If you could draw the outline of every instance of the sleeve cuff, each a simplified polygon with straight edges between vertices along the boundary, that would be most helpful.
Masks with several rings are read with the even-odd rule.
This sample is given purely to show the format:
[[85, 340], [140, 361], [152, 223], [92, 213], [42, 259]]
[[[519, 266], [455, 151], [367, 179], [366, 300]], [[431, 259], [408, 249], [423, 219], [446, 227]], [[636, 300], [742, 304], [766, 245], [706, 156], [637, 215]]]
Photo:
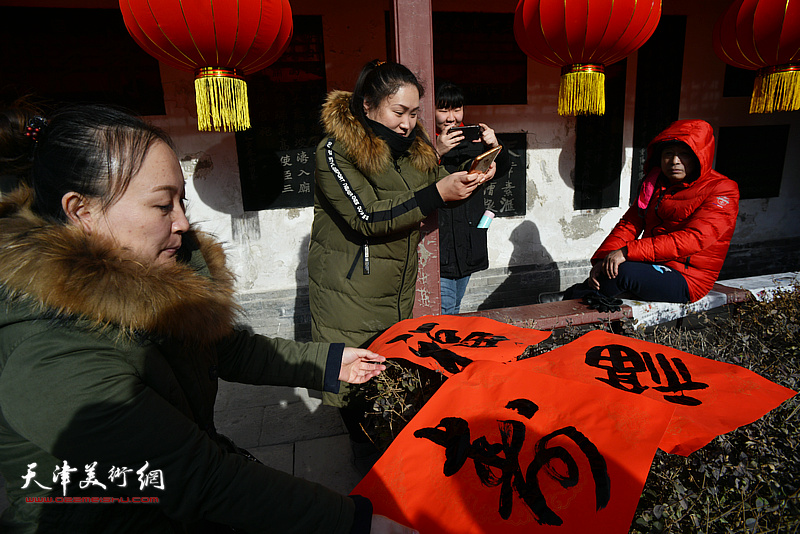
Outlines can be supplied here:
[[338, 393], [340, 384], [338, 377], [341, 367], [343, 352], [345, 347], [344, 343], [332, 343], [329, 347], [326, 363], [323, 387], [323, 391], [333, 393]]
[[415, 192], [415, 198], [423, 215], [427, 216], [436, 209], [445, 206], [445, 202], [442, 200], [435, 183]]
[[358, 495], [351, 495], [350, 498], [354, 501], [355, 509], [353, 524], [350, 533], [353, 534], [370, 534], [371, 528], [371, 521], [373, 513], [373, 508], [371, 502], [368, 498]]
[[495, 178], [499, 178], [504, 176], [510, 172], [512, 165], [510, 154], [508, 149], [504, 145], [500, 144], [503, 147], [495, 160], [496, 165], [497, 165], [496, 169]]

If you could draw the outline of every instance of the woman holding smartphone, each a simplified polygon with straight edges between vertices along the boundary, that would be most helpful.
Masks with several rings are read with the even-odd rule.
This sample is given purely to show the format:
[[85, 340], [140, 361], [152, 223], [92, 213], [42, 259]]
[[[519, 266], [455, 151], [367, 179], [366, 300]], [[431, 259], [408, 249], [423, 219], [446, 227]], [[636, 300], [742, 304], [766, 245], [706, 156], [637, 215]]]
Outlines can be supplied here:
[[[470, 277], [474, 273], [488, 268], [487, 229], [477, 227], [485, 210], [483, 194], [475, 194], [467, 201], [439, 211], [439, 230], [440, 278], [442, 314], [458, 314]], [[443, 166], [451, 171], [490, 148], [502, 146], [497, 138], [493, 129], [483, 123], [473, 126], [463, 126], [465, 97], [460, 88], [449, 82], [443, 82], [436, 89], [436, 148]], [[511, 160], [507, 149], [503, 148], [496, 157], [497, 176], [504, 176], [511, 169]]]
[[[485, 174], [468, 174], [465, 170], [451, 173], [439, 166], [437, 153], [418, 117], [423, 87], [411, 71], [401, 64], [374, 60], [362, 69], [353, 92], [333, 91], [328, 96], [321, 113], [325, 134], [316, 151], [315, 203], [308, 262], [312, 336], [315, 341], [336, 340], [354, 346], [366, 346], [387, 327], [412, 316], [418, 263], [417, 248], [420, 238], [419, 225], [432, 211], [449, 203], [466, 200], [480, 184], [494, 175], [493, 167]], [[352, 437], [366, 438], [358, 424], [364, 408], [356, 407], [350, 419], [344, 410], [343, 415]], [[342, 406], [341, 394], [324, 396], [326, 403]]]

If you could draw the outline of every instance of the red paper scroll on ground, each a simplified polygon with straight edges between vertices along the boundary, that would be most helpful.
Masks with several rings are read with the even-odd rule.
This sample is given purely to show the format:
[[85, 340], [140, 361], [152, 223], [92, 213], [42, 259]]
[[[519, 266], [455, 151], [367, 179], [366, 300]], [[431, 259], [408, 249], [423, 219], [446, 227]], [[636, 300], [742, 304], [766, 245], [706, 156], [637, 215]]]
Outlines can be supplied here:
[[742, 367], [697, 356], [661, 345], [600, 331], [591, 331], [573, 342], [541, 355], [513, 363], [513, 367], [576, 380], [588, 384], [601, 384], [610, 389], [625, 391], [631, 396], [645, 396], [676, 407], [674, 415], [659, 447], [666, 452], [687, 455], [704, 446], [714, 438], [758, 419], [793, 396], [795, 392], [774, 383]]
[[537, 344], [550, 336], [550, 332], [518, 327], [482, 317], [443, 316], [426, 316], [404, 320], [395, 324], [374, 340], [369, 349], [387, 358], [401, 358], [450, 376], [459, 372], [474, 361], [485, 360], [500, 362], [514, 361], [528, 346]]
[[589, 385], [523, 370], [514, 366], [478, 360], [462, 372], [448, 379], [399, 435], [369, 473], [352, 492], [370, 498], [376, 512], [413, 527], [423, 534], [609, 533], [628, 532], [654, 453], [674, 410], [672, 406], [597, 385]]

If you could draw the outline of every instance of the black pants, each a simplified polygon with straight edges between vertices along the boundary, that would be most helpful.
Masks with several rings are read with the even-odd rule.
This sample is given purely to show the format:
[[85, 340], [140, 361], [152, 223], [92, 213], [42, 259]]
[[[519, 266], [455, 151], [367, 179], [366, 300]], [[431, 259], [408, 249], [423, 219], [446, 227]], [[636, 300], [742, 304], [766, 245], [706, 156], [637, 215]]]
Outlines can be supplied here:
[[678, 272], [664, 265], [626, 261], [619, 265], [617, 278], [611, 279], [599, 277], [600, 291], [607, 296], [616, 297], [627, 292], [642, 300], [649, 301], [679, 303], [686, 303], [690, 301], [689, 289], [685, 278]]

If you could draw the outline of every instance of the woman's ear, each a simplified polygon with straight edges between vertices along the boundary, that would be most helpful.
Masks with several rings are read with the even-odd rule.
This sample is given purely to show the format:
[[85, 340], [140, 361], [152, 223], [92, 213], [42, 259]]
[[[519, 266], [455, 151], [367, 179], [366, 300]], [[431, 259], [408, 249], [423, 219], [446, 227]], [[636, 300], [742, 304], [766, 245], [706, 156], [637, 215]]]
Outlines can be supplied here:
[[87, 234], [91, 234], [94, 223], [93, 209], [89, 202], [84, 196], [74, 192], [68, 192], [62, 198], [62, 208], [68, 220], [73, 224], [84, 230]]

